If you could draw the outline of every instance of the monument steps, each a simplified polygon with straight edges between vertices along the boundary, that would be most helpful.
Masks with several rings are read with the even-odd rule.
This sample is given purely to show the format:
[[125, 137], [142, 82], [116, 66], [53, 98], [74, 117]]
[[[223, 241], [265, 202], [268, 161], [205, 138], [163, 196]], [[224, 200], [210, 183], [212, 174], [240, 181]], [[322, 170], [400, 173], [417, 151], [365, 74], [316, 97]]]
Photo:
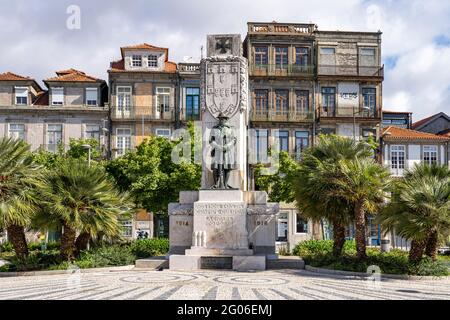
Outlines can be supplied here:
[[160, 256], [156, 257], [152, 257], [143, 259], [139, 259], [135, 261], [135, 268], [138, 269], [149, 269], [153, 270], [164, 269], [168, 269], [169, 267], [169, 260], [164, 256]]

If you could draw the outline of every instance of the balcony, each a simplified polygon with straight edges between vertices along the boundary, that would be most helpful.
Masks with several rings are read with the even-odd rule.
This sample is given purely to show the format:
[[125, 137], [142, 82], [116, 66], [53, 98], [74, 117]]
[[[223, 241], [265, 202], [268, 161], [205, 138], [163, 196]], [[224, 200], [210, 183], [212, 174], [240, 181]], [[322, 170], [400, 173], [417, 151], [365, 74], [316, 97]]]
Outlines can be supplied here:
[[368, 110], [349, 107], [327, 108], [321, 107], [320, 112], [320, 117], [327, 118], [327, 117], [332, 118], [353, 118], [354, 115], [356, 118], [377, 119], [381, 116], [377, 110]]
[[253, 110], [251, 117], [251, 121], [269, 121], [292, 122], [313, 122], [313, 112], [297, 112], [293, 111], [287, 112], [277, 112], [273, 110], [268, 111], [264, 112]]
[[250, 64], [250, 75], [253, 76], [297, 76], [310, 77], [314, 75], [314, 65], [302, 65], [290, 64], [283, 66], [272, 64], [263, 65], [259, 64]]
[[336, 76], [359, 77], [375, 77], [383, 79], [384, 77], [384, 66], [367, 66], [345, 65], [319, 65], [317, 69], [317, 76]]
[[119, 109], [116, 107], [111, 107], [111, 120], [134, 120], [139, 121], [158, 120], [173, 121], [175, 120], [174, 113], [174, 108], [169, 108], [169, 110], [165, 112], [157, 112], [153, 106], [130, 106], [129, 109]]
[[317, 29], [317, 25], [313, 24], [306, 24], [302, 23], [298, 24], [285, 24], [273, 22], [271, 23], [260, 23], [248, 22], [248, 34], [263, 34], [292, 35], [290, 34], [299, 35], [310, 35]]
[[200, 64], [198, 63], [179, 63], [177, 67], [180, 74], [189, 75], [200, 75]]

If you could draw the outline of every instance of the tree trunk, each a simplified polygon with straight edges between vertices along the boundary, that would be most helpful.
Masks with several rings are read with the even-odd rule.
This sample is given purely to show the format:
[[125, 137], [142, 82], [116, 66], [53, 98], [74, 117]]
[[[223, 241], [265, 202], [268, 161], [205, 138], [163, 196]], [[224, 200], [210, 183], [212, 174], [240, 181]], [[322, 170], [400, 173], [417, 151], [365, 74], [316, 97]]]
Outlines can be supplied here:
[[411, 243], [411, 247], [409, 253], [409, 260], [411, 263], [415, 263], [420, 261], [422, 258], [423, 253], [426, 245], [426, 240], [412, 240]]
[[335, 256], [339, 256], [342, 254], [342, 250], [345, 243], [345, 227], [340, 223], [336, 221], [333, 221], [333, 255]]
[[355, 239], [356, 243], [357, 255], [358, 259], [363, 260], [367, 258], [366, 251], [366, 229], [365, 216], [363, 208], [363, 201], [358, 201], [355, 205], [354, 209], [355, 219]]
[[91, 238], [90, 234], [87, 232], [82, 232], [77, 238], [75, 242], [76, 251], [77, 256], [79, 255], [81, 251], [86, 250], [89, 242]]
[[61, 258], [65, 261], [70, 261], [74, 259], [75, 249], [76, 251], [75, 247], [76, 231], [64, 222], [63, 225], [63, 232], [61, 238], [61, 245], [60, 252]]
[[8, 237], [14, 248], [15, 252], [17, 258], [22, 261], [26, 259], [27, 258], [29, 253], [27, 243], [23, 226], [12, 224], [14, 225], [9, 225], [7, 228]]
[[425, 254], [431, 258], [432, 258], [433, 261], [436, 261], [437, 257], [438, 241], [438, 234], [436, 231], [432, 231], [434, 232], [431, 232], [426, 242], [425, 250]]

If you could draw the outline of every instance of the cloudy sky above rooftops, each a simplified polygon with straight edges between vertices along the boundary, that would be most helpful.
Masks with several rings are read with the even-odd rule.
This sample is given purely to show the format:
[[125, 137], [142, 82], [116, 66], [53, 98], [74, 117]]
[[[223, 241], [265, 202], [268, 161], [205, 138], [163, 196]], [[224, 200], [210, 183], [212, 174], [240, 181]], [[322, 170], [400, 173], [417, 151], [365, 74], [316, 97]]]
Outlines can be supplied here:
[[[206, 34], [221, 33], [240, 33], [245, 36], [248, 21], [309, 22], [317, 24], [320, 30], [382, 31], [382, 55], [385, 66], [384, 97], [384, 110], [414, 111], [414, 121], [440, 111], [450, 112], [450, 0], [385, 0], [377, 1], [355, 0], [252, 0], [229, 0], [225, 1], [207, 0], [127, 0], [95, 0], [0, 0], [0, 72], [10, 71], [40, 80], [53, 76], [55, 70], [71, 68], [82, 70], [91, 75], [106, 79], [109, 62], [120, 58], [120, 47], [145, 42], [170, 49], [169, 59], [179, 63], [187, 59], [200, 60], [200, 47], [206, 43]], [[69, 16], [66, 8], [75, 4], [81, 9], [81, 29], [68, 29], [66, 23]]]

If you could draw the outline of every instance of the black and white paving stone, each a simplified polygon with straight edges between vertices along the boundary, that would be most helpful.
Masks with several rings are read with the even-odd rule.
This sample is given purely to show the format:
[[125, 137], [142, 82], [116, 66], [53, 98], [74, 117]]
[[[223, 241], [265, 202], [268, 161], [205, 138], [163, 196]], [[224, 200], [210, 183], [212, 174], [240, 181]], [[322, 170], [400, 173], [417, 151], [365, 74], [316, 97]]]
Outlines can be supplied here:
[[311, 300], [334, 299], [342, 300], [355, 299], [375, 300], [382, 299], [415, 299], [429, 299], [450, 300], [450, 283], [449, 279], [433, 280], [405, 280], [383, 279], [379, 282], [337, 275], [319, 275], [305, 271], [280, 270], [249, 273], [240, 273], [229, 271], [176, 272], [170, 271], [132, 271], [124, 271], [58, 275], [6, 278], [0, 278], [0, 300], [20, 299], [43, 300], [162, 300], [170, 299], [181, 300], [277, 300], [281, 299], [296, 300]]

